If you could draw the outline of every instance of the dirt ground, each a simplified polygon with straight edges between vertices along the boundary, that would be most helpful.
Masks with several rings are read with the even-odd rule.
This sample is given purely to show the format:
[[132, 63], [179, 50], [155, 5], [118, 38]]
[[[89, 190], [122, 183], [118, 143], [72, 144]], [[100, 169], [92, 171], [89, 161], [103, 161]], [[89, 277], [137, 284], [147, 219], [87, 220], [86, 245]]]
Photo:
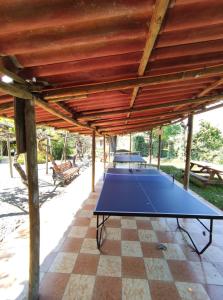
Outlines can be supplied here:
[[[3, 241], [6, 236], [27, 220], [28, 214], [28, 191], [26, 186], [22, 182], [17, 171], [13, 168], [13, 178], [10, 177], [9, 165], [6, 161], [1, 163], [0, 164], [0, 242]], [[48, 202], [57, 196], [64, 192], [64, 187], [58, 186], [53, 186], [52, 174], [52, 170], [50, 170], [50, 163], [49, 166], [48, 174], [46, 174], [46, 168], [45, 164], [39, 164], [38, 166], [39, 182], [40, 206], [44, 206], [44, 203]], [[86, 162], [80, 170], [80, 174], [86, 169], [87, 165]]]

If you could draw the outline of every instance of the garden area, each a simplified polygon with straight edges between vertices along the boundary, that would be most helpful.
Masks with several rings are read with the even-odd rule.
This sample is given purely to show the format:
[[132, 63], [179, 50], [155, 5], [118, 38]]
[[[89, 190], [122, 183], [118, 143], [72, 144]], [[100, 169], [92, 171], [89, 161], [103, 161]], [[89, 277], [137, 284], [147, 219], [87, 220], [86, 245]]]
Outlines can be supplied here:
[[[179, 182], [183, 183], [183, 178], [186, 138], [186, 125], [183, 123], [180, 124], [170, 125], [163, 128], [161, 151], [161, 170], [168, 174], [174, 175]], [[223, 163], [223, 136], [221, 131], [206, 121], [201, 121], [199, 125], [199, 130], [193, 135], [193, 139], [191, 157], [192, 160], [208, 162], [209, 163], [213, 163], [221, 167]], [[211, 185], [203, 186], [195, 179], [191, 178], [190, 183], [190, 189], [214, 205], [223, 210], [223, 185]], [[149, 154], [150, 144], [149, 132], [141, 134], [138, 134], [133, 137], [133, 150], [140, 152], [142, 156], [147, 157]], [[156, 166], [156, 160], [158, 149], [158, 136], [155, 130], [153, 131], [152, 138], [152, 163], [155, 168]]]

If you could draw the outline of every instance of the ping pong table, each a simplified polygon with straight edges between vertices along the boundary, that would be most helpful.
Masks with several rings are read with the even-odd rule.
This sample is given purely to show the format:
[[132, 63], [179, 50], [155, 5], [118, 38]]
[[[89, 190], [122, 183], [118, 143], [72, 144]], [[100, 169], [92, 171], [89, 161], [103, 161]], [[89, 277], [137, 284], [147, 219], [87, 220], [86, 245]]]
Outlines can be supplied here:
[[[185, 190], [168, 175], [161, 172], [155, 169], [122, 169], [110, 168], [105, 174], [103, 187], [94, 212], [97, 217], [96, 239], [98, 250], [101, 247], [103, 230], [105, 223], [110, 216], [132, 216], [157, 217], [176, 218], [178, 228], [186, 233], [192, 242], [194, 249], [200, 256], [212, 243], [213, 223], [213, 219], [223, 219], [223, 212], [219, 210], [204, 200]], [[184, 218], [197, 219], [204, 228], [209, 234], [209, 239], [206, 245], [200, 251], [197, 247], [189, 232], [180, 225], [179, 218]], [[210, 226], [209, 227], [200, 220], [205, 219], [209, 220]], [[203, 235], [207, 234], [203, 230]], [[102, 222], [100, 219], [102, 216]]]
[[146, 166], [146, 161], [138, 154], [134, 154], [128, 153], [130, 154], [125, 154], [121, 153], [123, 154], [115, 154], [113, 161], [113, 167], [115, 167], [117, 163], [129, 163], [129, 167], [130, 165], [130, 163], [137, 163], [140, 167], [142, 166]]

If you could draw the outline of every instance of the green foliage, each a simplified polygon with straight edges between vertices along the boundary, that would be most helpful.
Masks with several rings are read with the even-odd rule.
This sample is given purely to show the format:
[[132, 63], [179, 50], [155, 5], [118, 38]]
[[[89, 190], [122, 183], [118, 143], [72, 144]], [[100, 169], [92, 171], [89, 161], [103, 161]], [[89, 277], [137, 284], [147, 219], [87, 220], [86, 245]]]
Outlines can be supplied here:
[[[181, 137], [180, 139], [179, 137], [182, 132], [182, 128], [180, 124], [176, 124], [172, 125], [164, 126], [161, 141], [161, 157], [165, 157], [169, 159], [173, 158], [177, 156], [180, 145], [182, 141]], [[153, 130], [153, 136], [152, 134], [153, 142], [153, 156], [157, 157], [158, 149], [158, 135], [156, 131], [157, 130]]]
[[223, 137], [221, 131], [217, 128], [212, 126], [209, 122], [205, 121], [201, 121], [200, 126], [200, 131], [195, 134], [193, 139], [192, 156], [193, 159], [202, 160], [206, 160], [212, 162], [213, 162], [216, 157], [219, 162], [218, 157], [221, 152], [222, 154], [223, 146]]
[[143, 156], [148, 156], [148, 143], [146, 143], [144, 137], [140, 135], [133, 137], [133, 147], [134, 151], [139, 151], [142, 157]]
[[[62, 156], [63, 150], [64, 152], [64, 139], [62, 138], [57, 140], [52, 141], [52, 154], [54, 159], [56, 160], [60, 160]], [[67, 145], [66, 150], [66, 156], [68, 156], [72, 154], [72, 150], [70, 146], [69, 148], [69, 145]]]
[[[38, 164], [45, 163], [46, 159], [45, 154], [38, 151], [37, 154], [37, 162], [40, 163]], [[24, 155], [21, 154], [18, 159], [17, 162], [21, 164], [24, 164]]]

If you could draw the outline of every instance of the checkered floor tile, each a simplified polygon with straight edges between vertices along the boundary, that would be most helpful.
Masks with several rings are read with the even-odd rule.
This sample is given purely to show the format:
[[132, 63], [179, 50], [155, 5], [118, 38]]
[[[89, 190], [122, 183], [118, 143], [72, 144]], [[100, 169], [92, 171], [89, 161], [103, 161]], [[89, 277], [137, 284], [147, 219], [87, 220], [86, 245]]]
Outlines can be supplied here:
[[[96, 220], [92, 213], [95, 206], [102, 182], [97, 185], [97, 192], [93, 194], [85, 201], [72, 222], [61, 245], [45, 259], [41, 268], [43, 274], [40, 286], [40, 299], [66, 300], [75, 299], [116, 299], [137, 299], [172, 300], [179, 299], [188, 300], [192, 299], [201, 300], [213, 299], [218, 300], [223, 299], [223, 247], [221, 222], [215, 222], [213, 244], [200, 258], [192, 249], [184, 236], [176, 228], [175, 219], [131, 217], [110, 217], [106, 223], [105, 238], [100, 252], [97, 248], [95, 237]], [[201, 247], [205, 238], [202, 234], [202, 228], [194, 222], [185, 220], [184, 223], [194, 235]], [[166, 246], [166, 250], [161, 250], [157, 247], [160, 242]]]

